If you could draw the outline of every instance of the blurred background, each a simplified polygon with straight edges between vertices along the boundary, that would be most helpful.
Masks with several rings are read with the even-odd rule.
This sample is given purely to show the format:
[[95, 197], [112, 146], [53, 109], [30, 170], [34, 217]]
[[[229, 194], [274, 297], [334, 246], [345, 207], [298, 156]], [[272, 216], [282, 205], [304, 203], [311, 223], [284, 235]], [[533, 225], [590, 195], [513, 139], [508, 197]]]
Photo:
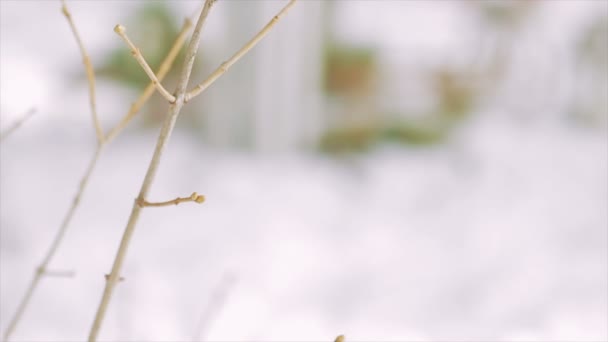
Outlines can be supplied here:
[[[123, 272], [101, 332], [102, 341], [329, 341], [343, 333], [349, 341], [538, 341], [559, 340], [600, 341], [608, 337], [608, 1], [515, 1], [306, 1], [300, 1], [261, 43], [183, 111], [148, 200], [160, 202], [197, 191], [208, 198], [204, 204], [144, 209]], [[0, 1], [0, 132], [34, 106], [38, 112], [0, 145], [0, 330], [4, 332], [33, 272], [51, 243], [95, 148], [96, 140], [88, 104], [86, 79], [77, 46], [57, 1]], [[105, 149], [52, 268], [76, 272], [73, 278], [44, 278], [13, 338], [22, 341], [83, 341], [87, 335], [133, 202], [150, 160], [167, 103], [156, 93], [129, 127]], [[69, 1], [69, 6], [97, 73], [98, 110], [105, 132], [116, 124], [149, 81], [112, 30], [120, 22], [155, 70], [168, 50], [185, 17], [196, 14], [200, 1]], [[191, 83], [198, 83], [246, 42], [284, 5], [285, 1], [230, 1], [218, 1], [207, 22]], [[163, 83], [172, 92], [177, 78], [176, 70]]]

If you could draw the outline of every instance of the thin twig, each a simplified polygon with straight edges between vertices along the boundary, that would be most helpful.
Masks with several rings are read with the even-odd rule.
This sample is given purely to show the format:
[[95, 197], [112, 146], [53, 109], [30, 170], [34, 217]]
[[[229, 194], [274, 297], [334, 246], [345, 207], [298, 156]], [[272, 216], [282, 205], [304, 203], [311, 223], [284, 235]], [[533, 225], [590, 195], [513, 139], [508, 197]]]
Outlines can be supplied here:
[[0, 141], [4, 140], [4, 139], [10, 135], [15, 131], [26, 121], [36, 113], [36, 109], [34, 108], [30, 108], [26, 113], [22, 115], [22, 117], [15, 122], [8, 128], [4, 131], [5, 132], [0, 133]]
[[98, 145], [103, 144], [104, 139], [104, 135], [102, 127], [98, 117], [96, 105], [95, 82], [95, 76], [91, 61], [73, 21], [70, 13], [64, 0], [62, 0], [62, 11], [68, 22], [79, 47], [81, 54], [82, 55], [88, 81], [90, 105], [93, 118], [93, 121], [96, 133]]
[[[37, 268], [33, 277], [29, 284], [25, 293], [19, 304], [16, 312], [12, 318], [8, 327], [3, 336], [3, 341], [8, 341], [12, 334], [16, 328], [43, 276], [69, 276], [70, 274], [63, 272], [59, 273], [55, 271], [46, 270], [46, 268], [56, 253], [63, 239], [71, 221], [78, 207], [83, 194], [104, 146], [110, 143], [139, 111], [154, 91], [154, 86], [148, 86], [137, 100], [131, 107], [124, 119], [111, 131], [103, 142], [98, 145], [84, 175], [81, 180], [77, 191], [71, 204], [51, 245], [39, 267]], [[172, 65], [184, 42], [186, 34], [191, 26], [191, 23], [187, 18], [172, 48], [161, 64], [158, 74], [161, 80], [165, 77]], [[65, 2], [62, 0], [62, 13], [68, 13], [68, 18], [71, 18]], [[72, 26], [73, 31], [76, 32], [76, 26]], [[77, 32], [75, 36], [79, 40]], [[70, 25], [74, 24], [70, 20]]]
[[[150, 82], [138, 99], [132, 104], [128, 112], [114, 128], [112, 128], [106, 137], [106, 142], [113, 140], [127, 125], [136, 115], [144, 104], [154, 92], [155, 86], [153, 82]], [[159, 81], [162, 81], [172, 67], [173, 63], [184, 43], [188, 32], [192, 25], [192, 22], [188, 19], [186, 19], [172, 47], [162, 63], [161, 64], [156, 74]]]
[[185, 101], [187, 102], [201, 93], [206, 89], [229, 69], [234, 64], [250, 50], [263, 38], [267, 35], [272, 28], [292, 7], [295, 4], [296, 0], [292, 0], [276, 15], [248, 42], [229, 59], [221, 64], [208, 78], [188, 92], [186, 95]]
[[139, 198], [136, 200], [138, 205], [141, 207], [160, 207], [164, 206], [177, 205], [184, 202], [190, 202], [203, 203], [205, 200], [205, 196], [199, 195], [194, 191], [189, 197], [178, 197], [172, 200], [161, 202], [149, 202], [145, 200]]
[[75, 271], [67, 270], [45, 270], [44, 275], [49, 277], [66, 278], [71, 278], [75, 276]]
[[11, 320], [7, 329], [4, 334], [3, 340], [7, 342], [15, 329], [29, 303], [36, 288], [42, 277], [46, 274], [48, 265], [59, 247], [62, 241], [66, 231], [80, 201], [81, 196], [86, 186], [92, 172], [99, 158], [103, 145], [98, 145], [93, 158], [90, 162], [84, 175], [80, 182], [79, 187], [70, 208], [66, 214], [58, 231], [49, 249], [40, 265], [36, 268], [35, 273], [24, 296], [19, 303], [18, 308]]
[[[170, 106], [159, 135], [153, 156], [143, 181], [139, 194], [134, 204], [112, 266], [109, 278], [105, 285], [104, 291], [88, 338], [89, 342], [96, 341], [115, 287], [120, 277], [120, 272], [126, 256], [127, 251], [142, 209], [137, 203], [144, 201], [147, 196], [155, 177], [163, 153], [166, 148], [179, 114], [186, 101], [186, 91], [199, 44], [202, 27], [215, 0], [206, 0], [189, 43], [186, 54], [185, 59], [175, 92], [175, 101], [170, 101]], [[247, 44], [254, 45], [276, 22], [296, 0], [291, 0], [287, 7], [282, 10], [262, 31], [260, 37]], [[235, 61], [252, 47], [244, 49], [234, 60]]]
[[224, 274], [224, 275], [219, 283], [212, 293], [209, 301], [201, 315], [195, 332], [193, 335], [192, 341], [203, 341], [211, 325], [222, 309], [224, 307], [228, 297], [234, 286], [237, 278], [231, 274]]
[[[137, 199], [145, 200], [153, 182], [163, 153], [169, 140], [178, 116], [184, 104], [184, 97], [199, 43], [199, 39], [203, 25], [215, 0], [206, 0], [189, 43], [181, 73], [175, 93], [175, 101], [171, 103], [159, 136], [152, 159], [150, 163]], [[119, 281], [120, 273], [130, 242], [142, 208], [138, 205], [136, 200], [134, 204], [114, 261], [108, 280], [105, 285], [104, 291], [88, 338], [90, 342], [96, 341], [116, 284]]]
[[131, 50], [132, 55], [140, 65], [152, 82], [161, 95], [171, 103], [175, 102], [175, 96], [172, 95], [166, 90], [143, 57], [140, 51], [131, 41], [126, 34], [126, 28], [122, 25], [119, 24], [115, 26], [114, 30], [123, 40], [127, 44]]

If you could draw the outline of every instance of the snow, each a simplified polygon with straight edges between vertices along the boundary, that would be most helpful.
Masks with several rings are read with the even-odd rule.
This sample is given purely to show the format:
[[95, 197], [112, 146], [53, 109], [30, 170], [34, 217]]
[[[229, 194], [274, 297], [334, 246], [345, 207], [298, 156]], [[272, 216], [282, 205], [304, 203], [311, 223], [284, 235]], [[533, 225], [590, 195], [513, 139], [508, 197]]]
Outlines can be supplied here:
[[[256, 155], [208, 149], [179, 131], [169, 147], [150, 200], [163, 200], [198, 192], [208, 197], [203, 205], [187, 203], [175, 207], [146, 209], [139, 222], [123, 273], [126, 280], [119, 285], [102, 332], [103, 340], [189, 340], [214, 292], [222, 291], [227, 277], [235, 279], [211, 317], [205, 338], [209, 340], [328, 340], [343, 332], [351, 340], [495, 340], [529, 339], [595, 341], [606, 338], [607, 299], [607, 148], [605, 132], [581, 131], [556, 125], [519, 125], [503, 118], [482, 115], [461, 130], [448, 145], [430, 148], [379, 146], [371, 154], [334, 157], [315, 155]], [[121, 137], [105, 151], [62, 249], [51, 265], [56, 269], [74, 269], [78, 275], [72, 279], [44, 279], [14, 340], [82, 340], [89, 327], [123, 229], [152, 151], [154, 134]], [[34, 268], [58, 226], [92, 150], [92, 143], [82, 145], [82, 137], [53, 135], [51, 125], [46, 135], [16, 135], [1, 146], [1, 259], [2, 329], [13, 310]]]

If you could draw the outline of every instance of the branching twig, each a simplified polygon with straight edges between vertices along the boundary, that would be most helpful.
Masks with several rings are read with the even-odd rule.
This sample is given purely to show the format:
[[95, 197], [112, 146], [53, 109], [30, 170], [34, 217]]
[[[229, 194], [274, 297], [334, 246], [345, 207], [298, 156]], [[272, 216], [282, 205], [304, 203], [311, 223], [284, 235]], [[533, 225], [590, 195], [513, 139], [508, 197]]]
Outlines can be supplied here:
[[145, 60], [140, 51], [131, 41], [126, 34], [126, 28], [120, 24], [115, 26], [114, 30], [123, 40], [128, 45], [131, 50], [131, 54], [137, 61], [148, 76], [154, 85], [161, 95], [171, 103], [175, 102], [175, 97], [168, 92], [163, 86], [148, 64]]
[[[153, 93], [154, 87], [151, 83], [132, 106], [124, 118], [112, 129], [108, 135], [97, 147], [84, 175], [81, 180], [71, 205], [65, 216], [57, 233], [52, 243], [43, 260], [37, 268], [33, 277], [29, 284], [25, 294], [19, 303], [17, 310], [10, 322], [3, 336], [3, 341], [8, 341], [14, 331], [27, 307], [39, 283], [43, 276], [69, 276], [69, 273], [52, 271], [47, 270], [48, 265], [56, 253], [60, 245], [79, 204], [96, 164], [99, 159], [104, 146], [106, 145], [122, 131], [130, 121], [139, 111]], [[187, 18], [184, 25], [177, 38], [173, 46], [161, 65], [158, 72], [158, 76], [161, 81], [164, 78], [170, 69], [185, 40], [186, 34], [191, 26], [191, 23]], [[80, 40], [76, 28], [71, 20], [71, 16], [64, 1], [62, 0], [62, 12], [66, 15], [81, 49], [85, 49]], [[85, 68], [89, 69], [85, 63]], [[86, 55], [86, 51], [82, 54]]]
[[[186, 19], [180, 32], [176, 40], [165, 59], [161, 64], [156, 74], [159, 81], [162, 81], [172, 67], [173, 63], [184, 43], [188, 32], [192, 25], [190, 20]], [[155, 86], [152, 81], [145, 89], [139, 98], [132, 105], [129, 111], [113, 129], [112, 128], [106, 137], [106, 142], [111, 141], [136, 115], [144, 104], [154, 92]]]
[[92, 111], [93, 121], [95, 127], [98, 145], [104, 144], [104, 134], [98, 117], [96, 105], [95, 84], [95, 76], [91, 61], [73, 21], [71, 15], [64, 0], [62, 0], [62, 11], [68, 22], [79, 47], [80, 51], [82, 55], [87, 77], [89, 88], [89, 95], [91, 111]]
[[10, 135], [15, 131], [26, 121], [37, 112], [35, 108], [30, 108], [26, 113], [22, 115], [22, 117], [15, 122], [8, 128], [0, 134], [0, 141], [4, 140], [4, 139]]
[[[186, 92], [188, 84], [199, 43], [199, 39], [202, 27], [215, 0], [206, 0], [189, 43], [182, 69], [174, 95], [175, 101], [169, 98], [170, 106], [159, 135], [155, 149], [138, 196], [138, 199], [145, 200], [155, 178], [162, 155], [167, 145], [180, 112], [186, 101]], [[134, 204], [110, 272], [108, 281], [106, 282], [103, 294], [88, 338], [89, 342], [96, 341], [115, 287], [119, 279], [120, 272], [132, 237], [142, 209], [137, 200]], [[236, 61], [266, 34], [269, 30], [296, 0], [291, 0], [287, 6], [255, 37], [252, 41], [248, 43], [249, 47], [244, 49], [230, 60]]]
[[161, 202], [149, 202], [144, 199], [140, 198], [136, 199], [137, 204], [141, 207], [160, 207], [164, 206], [177, 205], [183, 202], [190, 202], [203, 203], [206, 198], [202, 195], [198, 195], [195, 191], [188, 197], [178, 197], [172, 200]]
[[[175, 94], [175, 101], [171, 103], [164, 123], [161, 129], [154, 153], [143, 181], [138, 197], [145, 200], [155, 177], [163, 153], [166, 147], [178, 116], [184, 104], [184, 96], [191, 72], [195, 56], [198, 49], [200, 35], [202, 27], [215, 0], [206, 0], [189, 43], [186, 54], [185, 60]], [[119, 276], [129, 245], [132, 236], [142, 208], [135, 202], [121, 241], [108, 279], [88, 338], [89, 342], [96, 341], [115, 286], [119, 280]]]
[[221, 76], [234, 64], [256, 45], [289, 10], [295, 4], [296, 0], [290, 0], [288, 4], [276, 15], [271, 19], [263, 29], [259, 32], [229, 59], [221, 64], [208, 78], [188, 92], [185, 97], [185, 101], [187, 102], [201, 93]]
[[44, 275], [49, 277], [66, 278], [71, 278], [75, 276], [75, 272], [70, 270], [45, 270]]

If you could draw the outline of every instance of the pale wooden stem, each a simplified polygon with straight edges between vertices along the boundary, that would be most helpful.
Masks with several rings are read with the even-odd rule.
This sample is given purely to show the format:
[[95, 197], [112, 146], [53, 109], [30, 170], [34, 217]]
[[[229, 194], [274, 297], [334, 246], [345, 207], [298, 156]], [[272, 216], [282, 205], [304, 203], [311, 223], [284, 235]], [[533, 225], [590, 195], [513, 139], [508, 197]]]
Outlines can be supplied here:
[[60, 227], [52, 243], [39, 266], [36, 268], [35, 273], [26, 291], [19, 304], [16, 312], [12, 318], [6, 331], [3, 337], [4, 341], [8, 341], [18, 324], [30, 301], [43, 275], [46, 275], [48, 265], [56, 253], [62, 241], [66, 231], [76, 211], [85, 188], [93, 171], [101, 153], [103, 145], [98, 145], [94, 156], [91, 160], [83, 177], [80, 182], [79, 187], [70, 207], [64, 218]]
[[[128, 112], [114, 128], [110, 130], [110, 131], [106, 137], [106, 142], [109, 142], [115, 138], [128, 124], [136, 115], [141, 108], [154, 92], [155, 86], [153, 82], [150, 82], [138, 99], [132, 104]], [[188, 32], [192, 25], [192, 22], [188, 19], [186, 19], [183, 26], [170, 51], [161, 64], [156, 74], [159, 81], [162, 81], [172, 67], [173, 63], [184, 43]]]
[[[166, 118], [159, 135], [153, 156], [145, 176], [137, 199], [145, 200], [156, 175], [157, 170], [163, 153], [168, 143], [176, 121], [179, 114], [184, 104], [184, 96], [190, 76], [195, 56], [198, 48], [202, 27], [215, 0], [206, 0], [189, 43], [182, 71], [178, 83], [175, 94], [175, 101], [171, 103]], [[122, 238], [108, 279], [106, 282], [103, 294], [91, 329], [89, 334], [88, 341], [92, 342], [97, 340], [98, 335], [115, 287], [120, 278], [120, 274], [124, 260], [142, 208], [138, 205], [136, 200], [134, 204]]]
[[[102, 140], [98, 140], [98, 146], [79, 185], [78, 189], [71, 206], [66, 214], [58, 231], [50, 247], [31, 280], [25, 293], [19, 304], [16, 312], [12, 318], [3, 336], [3, 341], [8, 341], [16, 328], [41, 280], [43, 275], [53, 277], [71, 277], [75, 273], [70, 271], [50, 271], [46, 269], [51, 260], [56, 253], [63, 239], [71, 221], [79, 205], [80, 199], [83, 194], [104, 146], [117, 136], [121, 131], [139, 111], [154, 91], [154, 86], [150, 85], [131, 107], [126, 117]], [[185, 40], [187, 32], [192, 24], [187, 18], [172, 48], [162, 63], [158, 72], [159, 78], [163, 79], [171, 68], [175, 59]], [[64, 0], [62, 0], [62, 12], [66, 17], [71, 27], [82, 53], [88, 62], [88, 57]], [[89, 80], [91, 103], [93, 110], [93, 118], [97, 117], [95, 109], [94, 74], [90, 63], [85, 62], [85, 66]], [[34, 113], [33, 108], [16, 124], [2, 134], [2, 138], [6, 137]], [[96, 123], [95, 127], [102, 127]]]
[[220, 77], [234, 64], [241, 58], [269, 33], [272, 28], [292, 7], [296, 2], [296, 0], [291, 0], [280, 12], [271, 19], [263, 29], [259, 32], [229, 59], [221, 64], [210, 76], [201, 83], [195, 87], [186, 94], [185, 101], [187, 102], [201, 93]]
[[[109, 274], [105, 274], [104, 276], [107, 282], [108, 279], [109, 281], [109, 276], [110, 278]], [[119, 277], [119, 281], [123, 281], [126, 279], [123, 277]]]
[[49, 277], [66, 278], [70, 278], [74, 277], [76, 273], [74, 271], [66, 270], [46, 270], [43, 274]]
[[6, 138], [13, 133], [26, 121], [37, 112], [35, 108], [30, 108], [26, 113], [22, 115], [22, 117], [15, 122], [8, 128], [0, 134], [0, 141], [4, 140]]
[[71, 15], [65, 2], [65, 0], [62, 0], [62, 11], [68, 22], [76, 40], [83, 58], [83, 63], [85, 67], [88, 82], [90, 105], [98, 143], [100, 146], [104, 140], [104, 135], [102, 127], [97, 114], [95, 87], [95, 76], [91, 61], [73, 21]]
[[128, 45], [131, 50], [132, 55], [140, 65], [150, 79], [152, 83], [163, 97], [171, 103], [175, 102], [175, 97], [168, 92], [163, 86], [160, 81], [154, 73], [151, 68], [145, 60], [139, 49], [134, 45], [128, 37], [125, 32], [126, 31], [125, 27], [119, 24], [115, 26], [114, 30], [123, 40]]
[[3, 341], [8, 342], [10, 338], [15, 330], [30, 300], [42, 277], [42, 273], [36, 272], [33, 277], [28, 287], [24, 296], [20, 302], [15, 313], [12, 318], [3, 336]]
[[188, 197], [178, 197], [174, 199], [168, 201], [160, 202], [149, 202], [143, 199], [137, 198], [137, 204], [141, 207], [160, 207], [164, 206], [177, 205], [184, 202], [189, 202], [202, 203], [205, 201], [205, 197], [194, 192]]

